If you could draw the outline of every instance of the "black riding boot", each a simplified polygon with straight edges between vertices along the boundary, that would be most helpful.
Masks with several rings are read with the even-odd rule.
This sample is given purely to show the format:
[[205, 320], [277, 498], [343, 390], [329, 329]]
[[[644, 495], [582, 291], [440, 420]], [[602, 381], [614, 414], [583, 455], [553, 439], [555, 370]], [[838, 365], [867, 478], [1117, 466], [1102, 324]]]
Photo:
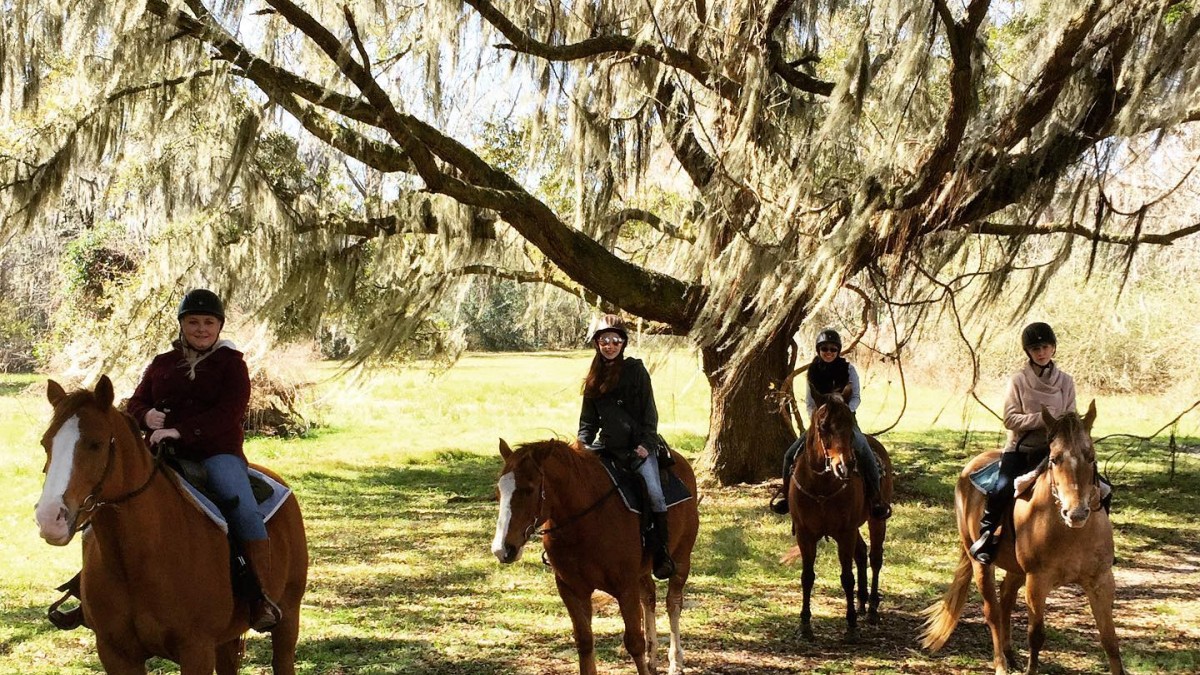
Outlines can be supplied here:
[[1011, 487], [1006, 485], [1001, 489], [995, 489], [988, 494], [984, 511], [981, 518], [980, 535], [970, 548], [969, 553], [976, 561], [986, 565], [993, 562], [999, 541], [999, 537], [995, 533], [1004, 517], [1011, 499]]
[[770, 509], [776, 514], [785, 515], [789, 513], [788, 497], [792, 466], [791, 461], [785, 461], [782, 484], [780, 493], [773, 498], [769, 505]]
[[653, 576], [658, 579], [669, 579], [674, 573], [676, 568], [669, 550], [669, 540], [667, 522], [669, 515], [665, 512], [652, 512], [651, 542], [653, 559]]
[[63, 604], [73, 598], [81, 600], [80, 581], [80, 573], [76, 573], [73, 578], [55, 589], [64, 592], [63, 596], [49, 607], [47, 614], [48, 620], [57, 628], [61, 630], [72, 630], [84, 624], [82, 604], [66, 610], [59, 609]]

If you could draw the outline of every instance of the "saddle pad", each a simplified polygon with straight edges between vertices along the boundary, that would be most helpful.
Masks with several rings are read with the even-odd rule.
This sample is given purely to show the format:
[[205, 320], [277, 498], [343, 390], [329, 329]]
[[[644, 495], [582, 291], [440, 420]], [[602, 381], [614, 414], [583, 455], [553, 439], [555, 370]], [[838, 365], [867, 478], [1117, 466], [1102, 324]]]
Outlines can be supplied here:
[[[642, 514], [640, 497], [641, 487], [637, 480], [636, 474], [617, 467], [613, 459], [603, 454], [597, 454], [600, 462], [608, 474], [613, 484], [617, 489], [627, 509], [634, 513]], [[669, 470], [665, 473], [669, 478], [663, 485], [663, 491], [666, 504], [668, 508], [692, 498], [686, 486], [674, 473]]]
[[[1000, 467], [1000, 460], [996, 459], [970, 474], [969, 478], [976, 489], [986, 495], [992, 491], [999, 477]], [[1044, 471], [1048, 461], [1044, 460], [1032, 470], [1018, 477], [1014, 482], [1014, 497], [1022, 494], [1034, 484], [1036, 480]]]
[[[216, 505], [196, 488], [189, 483], [176, 471], [167, 467], [163, 467], [164, 472], [181, 488], [181, 492], [189, 502], [210, 519], [223, 533], [228, 534], [228, 523]], [[273, 517], [291, 492], [290, 488], [277, 481], [268, 475], [250, 466], [248, 472], [268, 485], [272, 488], [272, 494], [264, 501], [257, 504], [257, 510], [265, 523]]]

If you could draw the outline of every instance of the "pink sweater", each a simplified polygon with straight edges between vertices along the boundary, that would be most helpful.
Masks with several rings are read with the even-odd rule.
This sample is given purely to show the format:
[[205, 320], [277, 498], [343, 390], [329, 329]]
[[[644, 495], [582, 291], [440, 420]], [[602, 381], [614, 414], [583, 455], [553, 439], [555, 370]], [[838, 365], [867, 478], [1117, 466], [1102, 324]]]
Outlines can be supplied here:
[[1068, 412], [1076, 412], [1076, 395], [1074, 382], [1071, 376], [1054, 366], [1043, 377], [1039, 377], [1033, 363], [1027, 364], [1011, 377], [1004, 404], [1004, 425], [1008, 432], [1008, 441], [1010, 446], [1025, 436], [1022, 448], [1046, 445], [1046, 436], [1041, 414], [1042, 405], [1046, 407], [1052, 416], [1058, 417]]

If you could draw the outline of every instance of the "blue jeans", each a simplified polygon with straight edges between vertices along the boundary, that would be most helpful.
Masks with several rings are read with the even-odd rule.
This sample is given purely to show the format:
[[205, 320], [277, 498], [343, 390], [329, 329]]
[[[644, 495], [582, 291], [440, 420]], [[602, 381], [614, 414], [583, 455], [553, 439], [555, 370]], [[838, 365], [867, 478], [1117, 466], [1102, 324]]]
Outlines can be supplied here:
[[236, 507], [224, 514], [235, 537], [242, 542], [268, 539], [265, 525], [258, 512], [255, 499], [249, 481], [247, 464], [238, 456], [226, 454], [218, 454], [203, 461], [208, 476], [207, 485], [221, 500], [227, 503], [237, 500]]
[[667, 508], [661, 482], [656, 454], [651, 452], [640, 465], [637, 470], [645, 482], [651, 506], [653, 512], [666, 512]]

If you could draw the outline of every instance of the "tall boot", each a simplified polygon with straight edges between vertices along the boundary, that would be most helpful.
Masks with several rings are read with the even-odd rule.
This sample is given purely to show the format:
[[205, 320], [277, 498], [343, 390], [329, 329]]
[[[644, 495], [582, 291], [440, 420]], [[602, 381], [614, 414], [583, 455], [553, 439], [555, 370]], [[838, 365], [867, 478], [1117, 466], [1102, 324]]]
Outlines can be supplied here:
[[867, 502], [870, 506], [870, 517], [877, 520], [885, 520], [889, 518], [892, 512], [889, 504], [883, 500], [881, 489], [879, 483], [881, 479], [879, 476], [875, 476], [875, 481], [868, 480], [864, 480], [865, 495]]
[[970, 548], [969, 553], [974, 559], [982, 564], [987, 565], [993, 562], [999, 541], [996, 531], [1003, 517], [1007, 504], [1005, 497], [1005, 491], [994, 490], [988, 494], [984, 511], [981, 518], [980, 535]]
[[775, 513], [781, 515], [785, 515], [789, 513], [788, 495], [792, 469], [792, 462], [785, 459], [781, 491], [769, 504], [770, 509]]
[[[63, 596], [49, 607], [47, 614], [48, 620], [57, 628], [61, 630], [72, 630], [84, 624], [81, 600], [81, 573], [76, 573], [73, 578], [55, 589], [64, 592]], [[79, 604], [69, 609], [61, 609], [62, 605], [73, 598], [80, 600]]]
[[674, 573], [676, 568], [669, 551], [669, 540], [667, 524], [668, 516], [667, 512], [653, 512], [652, 517], [653, 548], [653, 576], [658, 579], [669, 579]]
[[282, 616], [279, 606], [267, 595], [266, 586], [271, 577], [271, 559], [270, 548], [268, 539], [241, 542], [245, 553], [249, 560], [249, 567], [255, 578], [260, 589], [259, 597], [251, 602], [249, 622], [251, 628], [258, 632], [268, 632], [273, 629]]

